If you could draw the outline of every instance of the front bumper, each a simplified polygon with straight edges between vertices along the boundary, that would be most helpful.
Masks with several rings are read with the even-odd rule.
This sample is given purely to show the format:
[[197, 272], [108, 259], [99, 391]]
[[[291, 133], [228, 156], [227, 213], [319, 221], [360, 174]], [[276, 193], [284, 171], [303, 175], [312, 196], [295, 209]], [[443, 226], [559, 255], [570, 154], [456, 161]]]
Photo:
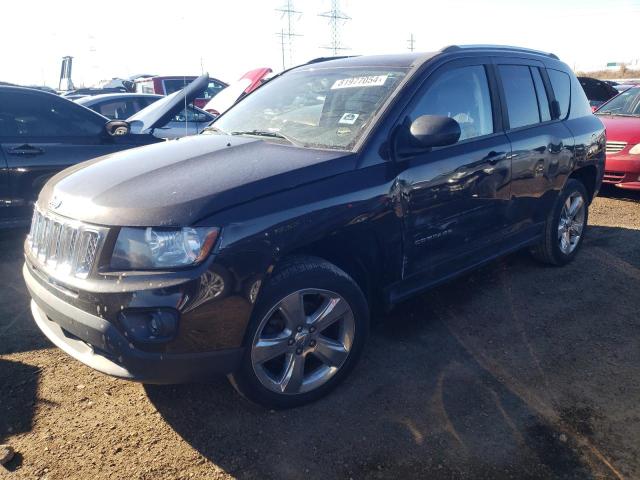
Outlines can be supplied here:
[[608, 156], [606, 160], [605, 173], [603, 182], [611, 184], [621, 188], [640, 190], [640, 158], [636, 155], [623, 155]]
[[36, 323], [45, 335], [58, 347], [77, 360], [103, 373], [116, 377], [148, 383], [170, 384], [199, 380], [215, 374], [227, 374], [237, 369], [243, 354], [243, 348], [228, 348], [211, 352], [183, 353], [151, 352], [141, 350], [134, 345], [110, 322], [66, 302], [43, 286], [25, 264], [23, 268], [23, 275], [32, 298], [31, 308]]

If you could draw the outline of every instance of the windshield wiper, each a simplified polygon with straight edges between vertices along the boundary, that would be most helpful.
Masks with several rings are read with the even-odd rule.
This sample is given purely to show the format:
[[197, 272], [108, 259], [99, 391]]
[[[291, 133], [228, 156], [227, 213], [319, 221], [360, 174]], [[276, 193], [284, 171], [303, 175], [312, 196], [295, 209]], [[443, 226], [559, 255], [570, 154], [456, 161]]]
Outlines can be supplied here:
[[285, 135], [279, 132], [272, 131], [256, 130], [252, 130], [248, 131], [235, 131], [230, 133], [230, 135], [242, 135], [259, 136], [266, 137], [283, 139], [292, 144], [292, 145], [301, 146], [300, 143]]
[[596, 114], [601, 115], [619, 116], [628, 117], [636, 117], [639, 115], [637, 114], [620, 113], [614, 112], [595, 112]]

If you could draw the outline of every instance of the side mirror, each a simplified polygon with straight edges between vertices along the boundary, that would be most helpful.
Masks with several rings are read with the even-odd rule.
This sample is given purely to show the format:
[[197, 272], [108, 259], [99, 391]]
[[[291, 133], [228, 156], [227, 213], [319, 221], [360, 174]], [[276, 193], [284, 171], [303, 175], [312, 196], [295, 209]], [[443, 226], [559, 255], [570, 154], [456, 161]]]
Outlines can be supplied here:
[[409, 128], [408, 142], [411, 144], [406, 147], [422, 148], [424, 149], [455, 144], [459, 140], [461, 133], [460, 126], [457, 121], [447, 116], [428, 115], [424, 115], [415, 119], [411, 124]]
[[105, 129], [107, 133], [111, 136], [124, 136], [130, 134], [130, 126], [128, 122], [120, 120], [111, 120], [105, 125]]

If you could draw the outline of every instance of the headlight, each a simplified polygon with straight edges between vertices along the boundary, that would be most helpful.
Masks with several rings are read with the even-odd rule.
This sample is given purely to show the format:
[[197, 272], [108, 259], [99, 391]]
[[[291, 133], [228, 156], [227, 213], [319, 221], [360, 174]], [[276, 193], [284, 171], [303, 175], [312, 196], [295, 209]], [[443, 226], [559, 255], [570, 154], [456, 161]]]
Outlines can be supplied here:
[[630, 155], [631, 154], [640, 154], [640, 143], [635, 145], [629, 150]]
[[184, 267], [194, 265], [205, 259], [213, 247], [218, 236], [219, 229], [214, 227], [199, 227], [165, 228], [160, 227], [132, 228], [127, 227], [121, 229], [116, 242], [111, 260], [111, 267], [115, 269], [132, 270], [148, 270], [178, 267]]

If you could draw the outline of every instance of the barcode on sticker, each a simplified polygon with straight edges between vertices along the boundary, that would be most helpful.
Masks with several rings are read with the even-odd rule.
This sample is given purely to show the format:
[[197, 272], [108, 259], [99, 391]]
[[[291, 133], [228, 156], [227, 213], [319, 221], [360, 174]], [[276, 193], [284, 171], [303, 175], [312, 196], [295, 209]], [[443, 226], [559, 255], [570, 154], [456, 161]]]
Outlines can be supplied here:
[[376, 75], [374, 76], [367, 76], [347, 78], [338, 80], [332, 85], [331, 89], [337, 89], [359, 87], [365, 87], [380, 86], [384, 85], [389, 75]]

